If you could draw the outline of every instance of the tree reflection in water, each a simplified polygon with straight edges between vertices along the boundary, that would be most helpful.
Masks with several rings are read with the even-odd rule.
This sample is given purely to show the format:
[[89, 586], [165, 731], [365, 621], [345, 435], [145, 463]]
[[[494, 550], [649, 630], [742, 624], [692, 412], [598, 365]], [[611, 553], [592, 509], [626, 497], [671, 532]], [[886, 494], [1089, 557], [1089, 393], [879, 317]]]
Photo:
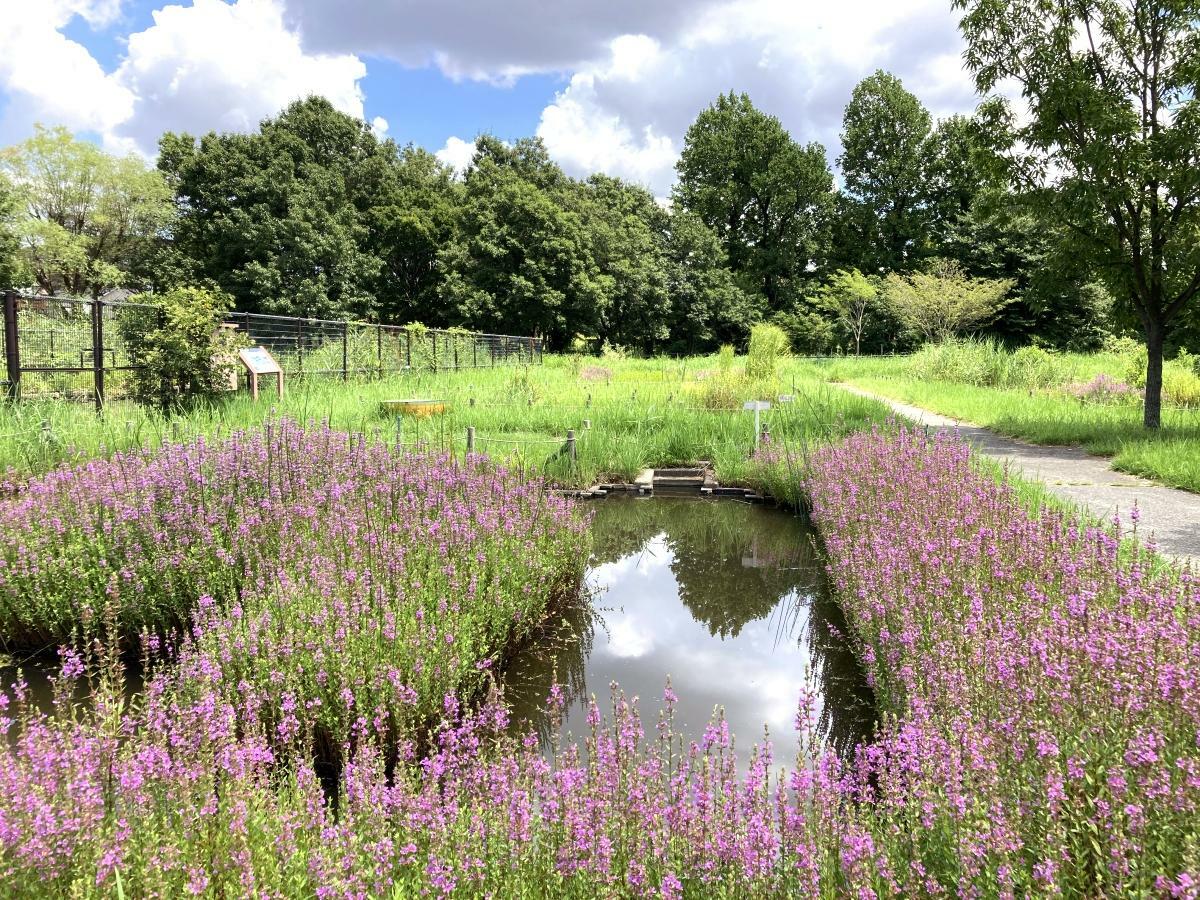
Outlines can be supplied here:
[[823, 567], [812, 530], [802, 518], [775, 509], [734, 502], [668, 498], [642, 499], [610, 498], [596, 502], [589, 581], [596, 589], [592, 604], [565, 611], [536, 645], [516, 655], [503, 678], [505, 693], [514, 711], [514, 728], [534, 729], [548, 742], [553, 728], [543, 709], [551, 686], [557, 679], [567, 697], [569, 729], [580, 735], [580, 712], [590, 692], [606, 699], [609, 679], [619, 681], [625, 691], [648, 698], [643, 712], [652, 717], [668, 673], [684, 705], [694, 693], [688, 726], [700, 732], [714, 703], [723, 706], [744, 750], [761, 735], [762, 723], [770, 718], [773, 739], [782, 747], [804, 676], [811, 670], [823, 695], [820, 728], [832, 746], [845, 753], [873, 727], [873, 702], [856, 661], [843, 640], [844, 624], [825, 588]]

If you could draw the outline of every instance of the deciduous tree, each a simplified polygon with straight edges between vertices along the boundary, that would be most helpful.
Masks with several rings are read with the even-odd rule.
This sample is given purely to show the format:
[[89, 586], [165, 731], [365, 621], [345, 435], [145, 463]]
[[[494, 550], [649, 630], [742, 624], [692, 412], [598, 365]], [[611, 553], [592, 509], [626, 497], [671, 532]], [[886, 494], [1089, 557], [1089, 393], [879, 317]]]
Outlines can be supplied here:
[[967, 276], [956, 262], [949, 260], [933, 259], [928, 270], [904, 275], [890, 273], [885, 280], [884, 296], [897, 317], [908, 327], [927, 340], [938, 341], [957, 336], [993, 317], [1001, 307], [1013, 284], [1011, 280], [997, 279], [978, 279]]
[[843, 152], [838, 161], [850, 201], [843, 209], [850, 226], [843, 229], [858, 246], [843, 249], [843, 254], [866, 273], [913, 270], [925, 252], [929, 229], [928, 216], [924, 203], [924, 156], [931, 125], [931, 115], [895, 76], [881, 70], [864, 79], [855, 87], [844, 114], [842, 138]]
[[723, 95], [699, 116], [688, 130], [677, 169], [679, 177], [674, 196], [677, 205], [697, 215], [722, 241], [729, 265], [745, 289], [761, 292], [770, 310], [783, 306], [789, 281], [809, 277], [810, 271], [823, 263], [829, 248], [829, 222], [834, 197], [832, 177], [823, 147], [816, 142], [802, 146], [795, 142], [777, 119], [756, 109], [747, 95]]
[[130, 268], [149, 242], [157, 241], [173, 215], [169, 190], [160, 175], [136, 156], [116, 157], [106, 154], [95, 144], [74, 138], [64, 127], [48, 128], [37, 125], [31, 138], [0, 153], [0, 166], [13, 186], [18, 209], [15, 226], [25, 267], [44, 291], [96, 296], [109, 287], [126, 284]]
[[1160, 425], [1163, 348], [1169, 332], [1200, 291], [1200, 108], [1196, 100], [1200, 77], [1200, 6], [1193, 0], [1071, 0], [955, 0], [967, 46], [966, 60], [982, 93], [1006, 83], [1018, 84], [1029, 113], [1018, 119], [1001, 99], [987, 107], [1011, 167], [1011, 176], [1066, 235], [1074, 253], [1087, 260], [1140, 320], [1148, 352], [1143, 424], [1154, 429]]

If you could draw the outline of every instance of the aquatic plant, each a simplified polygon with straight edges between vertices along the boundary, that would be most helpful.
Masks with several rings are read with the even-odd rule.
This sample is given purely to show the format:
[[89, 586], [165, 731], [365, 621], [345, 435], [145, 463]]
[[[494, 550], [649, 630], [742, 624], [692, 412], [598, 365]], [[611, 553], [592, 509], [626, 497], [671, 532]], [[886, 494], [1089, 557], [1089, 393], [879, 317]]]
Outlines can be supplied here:
[[[1194, 897], [1200, 867], [1200, 590], [1194, 573], [1166, 568], [1142, 547], [1123, 550], [1118, 532], [1046, 509], [1030, 517], [1012, 490], [973, 468], [968, 445], [944, 431], [932, 437], [901, 428], [865, 432], [813, 453], [806, 482], [813, 513], [829, 554], [831, 575], [856, 647], [890, 725], [877, 743], [861, 752], [856, 773], [865, 801], [854, 805], [852, 818], [874, 849], [847, 871], [855, 888], [908, 895], [968, 890], [981, 895], [1127, 896], [1152, 893]], [[1136, 531], [1137, 509], [1126, 512]]]
[[387, 722], [391, 733], [437, 712], [446, 691], [472, 690], [484, 680], [488, 663], [536, 627], [553, 603], [570, 597], [582, 574], [585, 519], [567, 500], [547, 492], [539, 480], [521, 478], [479, 456], [456, 461], [445, 455], [404, 452], [328, 429], [281, 422], [263, 431], [238, 434], [216, 446], [195, 442], [55, 471], [1, 505], [0, 631], [9, 647], [28, 649], [95, 633], [109, 616], [125, 638], [146, 629], [160, 636], [177, 626], [189, 626], [189, 638], [180, 649], [182, 668], [192, 676], [233, 686], [250, 682], [263, 688], [280, 729], [296, 718], [280, 711], [288, 696], [306, 698], [317, 722], [341, 740], [360, 717]]
[[[112, 895], [215, 896], [716, 896], [1196, 896], [1200, 865], [1200, 591], [1193, 573], [1171, 569], [1116, 531], [1045, 509], [1031, 516], [1011, 488], [974, 469], [967, 446], [952, 436], [895, 428], [870, 431], [807, 454], [802, 483], [823, 538], [848, 637], [869, 675], [884, 720], [876, 737], [844, 757], [822, 749], [814, 739], [815, 696], [800, 688], [796, 766], [779, 775], [768, 743], [739, 774], [728, 730], [719, 716], [693, 745], [684, 745], [674, 728], [670, 685], [654, 730], [643, 729], [636, 699], [615, 694], [608, 718], [593, 704], [583, 744], [562, 743], [546, 758], [535, 735], [512, 736], [500, 697], [472, 707], [451, 689], [438, 699], [441, 721], [428, 743], [391, 759], [367, 710], [374, 687], [356, 682], [375, 655], [381, 671], [391, 662], [365, 637], [347, 636], [355, 662], [343, 675], [346, 761], [330, 798], [314, 765], [310, 737], [280, 734], [288, 713], [317, 722], [330, 689], [301, 676], [343, 640], [307, 603], [296, 603], [297, 635], [314, 641], [288, 670], [282, 643], [238, 644], [254, 632], [253, 615], [200, 611], [180, 669], [163, 669], [128, 709], [118, 703], [117, 668], [64, 649], [56, 712], [45, 716], [30, 708], [20, 683], [0, 698], [0, 896]], [[73, 679], [93, 677], [96, 700], [88, 711], [72, 706]], [[330, 584], [333, 553], [314, 562], [310, 587]], [[263, 659], [237, 663], [243, 676], [203, 673], [243, 653]], [[258, 633], [275, 632], [287, 601], [276, 596]], [[347, 606], [352, 633], [389, 608], [367, 602], [360, 626]], [[413, 647], [428, 652], [419, 629], [409, 633]], [[365, 729], [345, 714], [354, 708], [368, 719]]]

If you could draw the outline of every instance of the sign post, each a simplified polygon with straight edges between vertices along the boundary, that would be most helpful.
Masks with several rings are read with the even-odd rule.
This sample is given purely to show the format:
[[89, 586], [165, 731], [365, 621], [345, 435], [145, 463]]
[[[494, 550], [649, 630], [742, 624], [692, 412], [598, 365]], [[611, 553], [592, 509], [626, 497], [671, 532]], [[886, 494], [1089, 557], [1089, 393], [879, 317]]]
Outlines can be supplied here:
[[767, 401], [756, 400], [744, 402], [743, 409], [748, 411], [752, 410], [754, 413], [754, 431], [755, 435], [754, 442], [756, 447], [761, 442], [760, 423], [760, 412], [771, 409], [771, 403]]
[[283, 394], [283, 371], [277, 362], [264, 347], [259, 346], [239, 350], [239, 357], [248, 372], [252, 399], [257, 401], [259, 392], [258, 385], [258, 376], [272, 374], [276, 376], [276, 383], [277, 397], [282, 400]]

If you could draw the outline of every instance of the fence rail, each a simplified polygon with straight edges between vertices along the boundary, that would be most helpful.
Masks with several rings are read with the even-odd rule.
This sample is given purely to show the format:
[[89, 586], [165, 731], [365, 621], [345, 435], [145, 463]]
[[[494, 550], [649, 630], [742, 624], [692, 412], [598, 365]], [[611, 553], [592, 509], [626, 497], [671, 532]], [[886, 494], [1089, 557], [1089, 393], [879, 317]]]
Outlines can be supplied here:
[[[350, 321], [300, 318], [237, 312], [229, 314], [222, 324], [244, 335], [250, 345], [267, 348], [290, 379], [321, 376], [374, 377], [413, 371], [439, 371], [493, 367], [512, 363], [541, 364], [544, 346], [539, 338]], [[135, 315], [156, 315], [156, 307], [133, 303], [46, 296], [31, 296], [10, 292], [3, 295], [3, 331], [5, 354], [5, 393], [9, 398], [54, 396], [93, 401], [99, 410], [105, 401], [128, 394], [129, 373], [141, 368], [122, 335], [121, 324]]]

